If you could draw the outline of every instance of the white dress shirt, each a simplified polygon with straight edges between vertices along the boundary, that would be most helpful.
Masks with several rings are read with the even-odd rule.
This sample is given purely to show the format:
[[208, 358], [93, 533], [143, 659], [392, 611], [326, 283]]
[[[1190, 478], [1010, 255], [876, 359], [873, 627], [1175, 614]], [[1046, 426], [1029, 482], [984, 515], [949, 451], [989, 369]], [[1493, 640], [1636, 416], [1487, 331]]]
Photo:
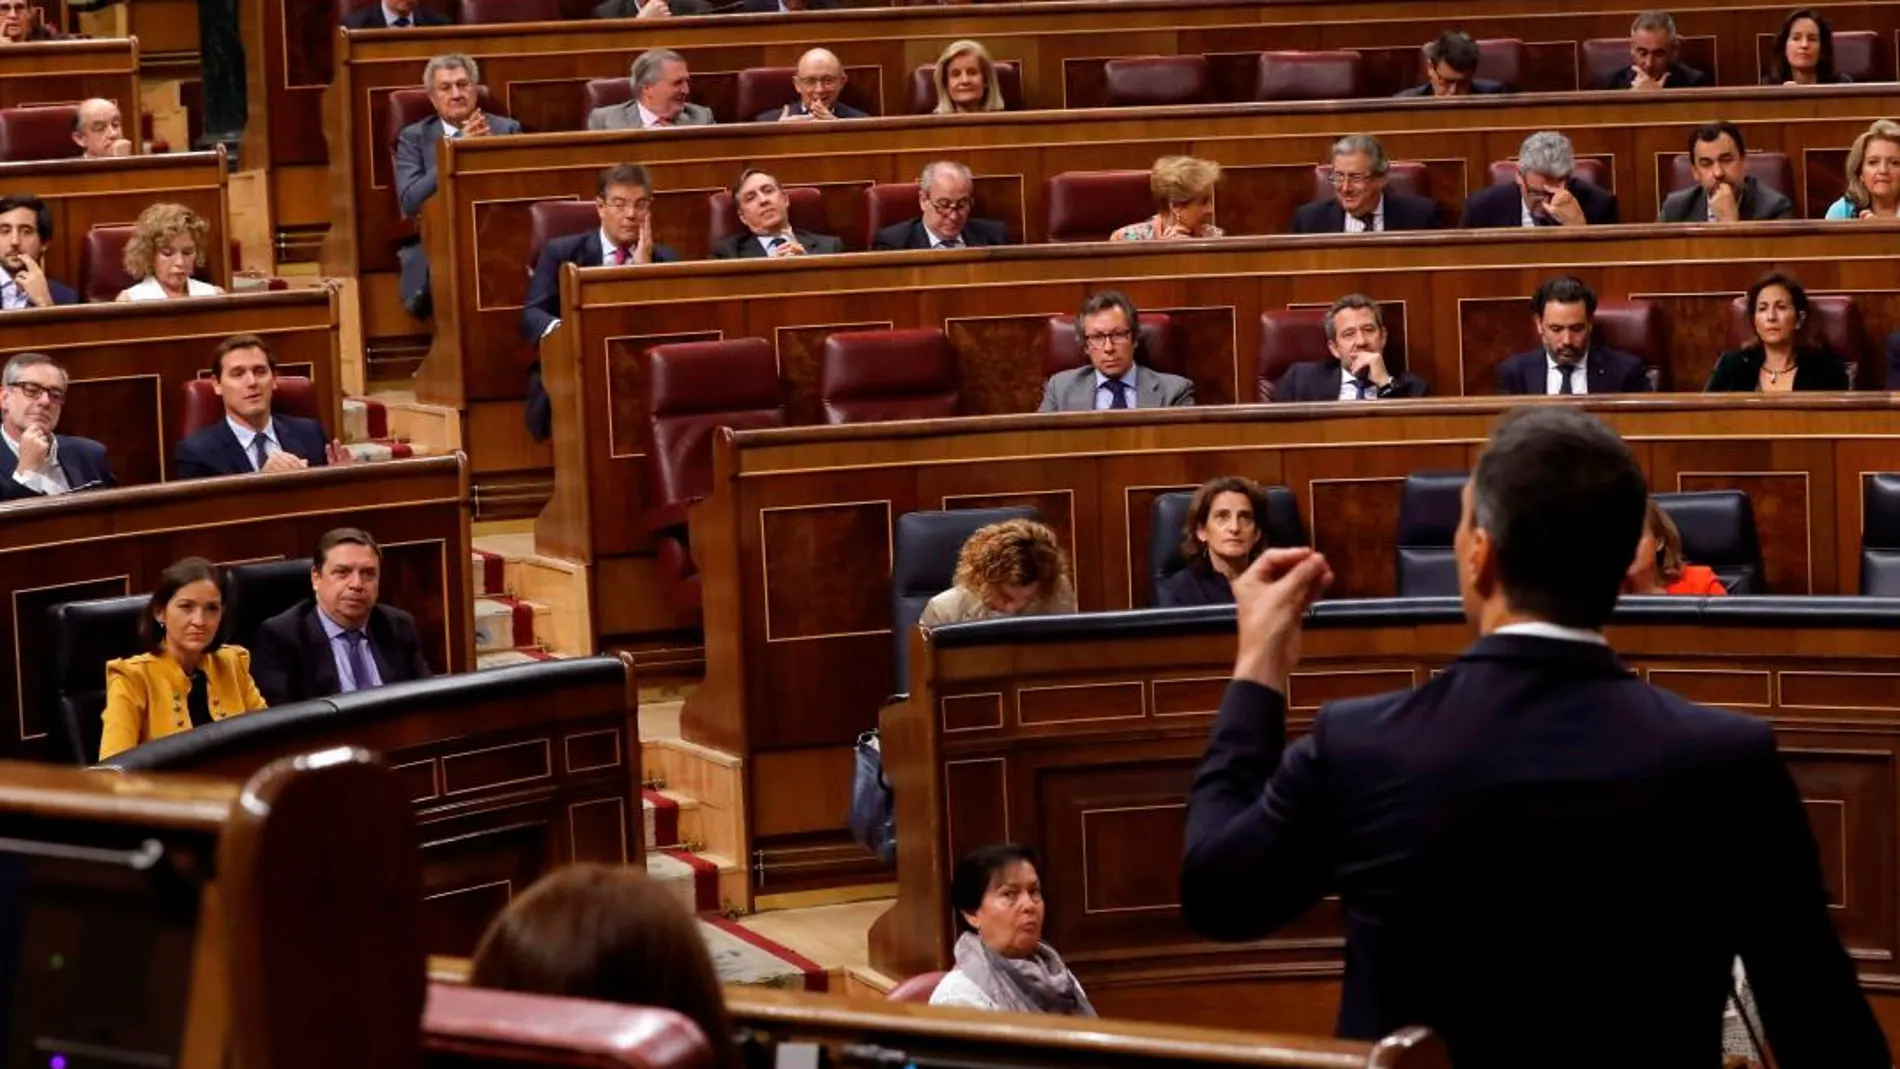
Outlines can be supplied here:
[[42, 471], [29, 473], [18, 470], [17, 460], [21, 452], [21, 443], [10, 433], [0, 428], [0, 436], [16, 458], [16, 469], [13, 477], [15, 482], [37, 493], [50, 496], [67, 493], [71, 490], [71, 486], [59, 462], [57, 438], [50, 435], [52, 442]]
[[677, 123], [677, 116], [672, 120], [664, 121], [655, 113], [646, 108], [643, 103], [636, 101], [636, 107], [642, 129], [669, 128]]
[[1382, 193], [1372, 215], [1372, 226], [1368, 228], [1358, 217], [1349, 212], [1345, 213], [1344, 233], [1358, 233], [1365, 232], [1369, 229], [1375, 233], [1385, 231], [1383, 209], [1385, 204]]
[[402, 15], [392, 10], [387, 3], [381, 5], [386, 27], [396, 28], [397, 19], [407, 18], [411, 27], [417, 25], [415, 15]]
[[1529, 206], [1522, 203], [1522, 199], [1520, 197], [1521, 211], [1521, 226], [1528, 228], [1536, 227], [1538, 224]]
[[1503, 626], [1493, 631], [1492, 635], [1516, 635], [1608, 646], [1608, 642], [1599, 631], [1568, 627], [1543, 621], [1527, 621]]
[[266, 456], [281, 451], [281, 444], [274, 434], [273, 422], [268, 419], [262, 431], [254, 430], [246, 424], [227, 414], [227, 420], [253, 470], [261, 470], [253, 451], [253, 440], [261, 434], [266, 440]]
[[[1108, 410], [1112, 408], [1114, 399], [1114, 391], [1107, 386], [1108, 378], [1097, 369], [1094, 373], [1095, 392], [1094, 397], [1094, 410]], [[1132, 365], [1119, 379], [1125, 385], [1124, 391], [1126, 409], [1134, 409], [1138, 407], [1138, 365]]]
[[1359, 393], [1359, 380], [1348, 372], [1342, 364], [1339, 371], [1340, 379], [1340, 387], [1338, 399], [1344, 401], [1375, 400], [1378, 395], [1378, 387], [1368, 382], [1368, 389], [1363, 399]]
[[931, 250], [947, 247], [952, 241], [956, 243], [954, 247], [967, 247], [967, 242], [962, 238], [960, 233], [948, 239], [941, 237], [925, 225], [925, 230], [929, 240]]
[[24, 289], [8, 275], [4, 283], [0, 283], [0, 310], [24, 310], [35, 307]]
[[[1547, 395], [1560, 395], [1564, 377], [1558, 362], [1546, 351], [1547, 379]], [[1588, 365], [1586, 356], [1574, 365], [1575, 370], [1571, 373], [1571, 386], [1573, 395], [1584, 395], [1588, 393]]]
[[796, 240], [788, 227], [786, 231], [777, 233], [761, 235], [755, 235], [755, 239], [759, 244], [767, 257], [771, 257], [773, 253], [773, 243], [782, 240], [788, 242]]

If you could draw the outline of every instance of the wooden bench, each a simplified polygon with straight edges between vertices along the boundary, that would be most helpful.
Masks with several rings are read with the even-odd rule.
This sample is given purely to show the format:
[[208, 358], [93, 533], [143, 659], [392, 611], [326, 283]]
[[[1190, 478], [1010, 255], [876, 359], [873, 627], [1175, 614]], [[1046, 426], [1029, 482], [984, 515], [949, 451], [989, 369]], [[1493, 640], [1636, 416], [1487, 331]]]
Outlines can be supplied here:
[[128, 119], [128, 129], [136, 132], [140, 101], [137, 38], [44, 41], [9, 45], [0, 54], [0, 106], [8, 108], [50, 104], [71, 104], [90, 97], [101, 97], [117, 102]]

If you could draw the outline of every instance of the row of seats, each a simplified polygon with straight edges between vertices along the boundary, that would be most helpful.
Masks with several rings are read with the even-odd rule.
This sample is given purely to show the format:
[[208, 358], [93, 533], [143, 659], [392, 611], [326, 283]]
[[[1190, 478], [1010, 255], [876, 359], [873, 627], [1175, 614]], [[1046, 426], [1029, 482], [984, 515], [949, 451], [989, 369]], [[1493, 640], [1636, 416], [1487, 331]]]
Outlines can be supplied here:
[[[83, 154], [82, 148], [73, 138], [78, 106], [73, 104], [0, 108], [0, 163], [78, 158]], [[164, 153], [170, 150], [168, 143], [152, 141], [152, 115], [144, 114], [140, 118], [147, 153]]]

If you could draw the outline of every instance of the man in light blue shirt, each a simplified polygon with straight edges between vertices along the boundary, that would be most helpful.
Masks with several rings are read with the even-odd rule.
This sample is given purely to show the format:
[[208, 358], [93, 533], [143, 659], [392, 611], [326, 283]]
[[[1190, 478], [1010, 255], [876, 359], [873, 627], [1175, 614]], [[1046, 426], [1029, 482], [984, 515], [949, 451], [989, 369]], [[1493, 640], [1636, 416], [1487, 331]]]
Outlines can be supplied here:
[[1141, 343], [1138, 311], [1128, 298], [1116, 290], [1106, 290], [1089, 297], [1076, 317], [1077, 338], [1089, 361], [1088, 366], [1058, 373], [1046, 380], [1040, 412], [1061, 412], [1190, 406], [1194, 404], [1194, 387], [1190, 379], [1137, 365], [1137, 353]]

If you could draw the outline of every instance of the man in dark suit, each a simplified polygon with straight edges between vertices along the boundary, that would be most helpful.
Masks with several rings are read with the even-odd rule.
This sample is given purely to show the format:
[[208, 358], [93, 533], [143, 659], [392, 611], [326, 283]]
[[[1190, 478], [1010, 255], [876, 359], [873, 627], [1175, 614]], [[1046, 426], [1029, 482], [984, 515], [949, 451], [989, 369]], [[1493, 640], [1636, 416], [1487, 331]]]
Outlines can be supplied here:
[[1191, 379], [1157, 370], [1141, 360], [1141, 338], [1138, 311], [1131, 300], [1117, 290], [1104, 290], [1089, 296], [1075, 318], [1076, 337], [1090, 365], [1057, 373], [1047, 378], [1039, 411], [1043, 413], [1161, 408], [1194, 405], [1194, 387]]
[[[648, 169], [636, 164], [619, 164], [602, 171], [597, 180], [597, 203], [600, 225], [596, 230], [555, 238], [544, 244], [533, 273], [520, 324], [522, 338], [534, 346], [559, 324], [559, 278], [561, 266], [570, 263], [583, 267], [637, 265], [677, 262], [679, 258], [670, 247], [654, 242], [651, 223], [652, 187]], [[538, 359], [528, 368], [528, 394], [525, 413], [527, 426], [535, 440], [545, 440], [551, 435], [551, 410]]]
[[103, 444], [88, 438], [54, 434], [70, 384], [65, 370], [48, 355], [24, 352], [9, 359], [0, 375], [5, 385], [0, 386], [0, 500], [15, 500], [112, 486], [115, 482]]
[[1321, 402], [1423, 397], [1428, 393], [1425, 381], [1408, 371], [1393, 375], [1386, 367], [1384, 353], [1388, 339], [1379, 305], [1364, 294], [1349, 294], [1336, 300], [1329, 308], [1322, 324], [1332, 361], [1303, 361], [1288, 368], [1274, 389], [1272, 400], [1290, 402]]
[[381, 552], [369, 533], [351, 527], [326, 531], [317, 544], [311, 567], [312, 597], [265, 621], [251, 641], [251, 672], [261, 694], [271, 706], [432, 676], [412, 616], [401, 609], [379, 604]]
[[1573, 177], [1574, 155], [1569, 139], [1560, 133], [1545, 131], [1532, 134], [1521, 145], [1513, 183], [1490, 186], [1468, 197], [1459, 226], [1466, 228], [1509, 228], [1514, 227], [1608, 225], [1618, 221], [1616, 195]]
[[849, 78], [838, 57], [827, 49], [815, 48], [802, 54], [794, 69], [793, 83], [799, 99], [793, 104], [760, 113], [754, 121], [819, 121], [868, 117], [866, 112], [841, 102], [839, 97]]
[[1532, 406], [1502, 418], [1467, 487], [1455, 548], [1465, 615], [1483, 637], [1418, 689], [1326, 704], [1307, 734], [1288, 746], [1286, 684], [1297, 662], [1302, 616], [1332, 577], [1324, 557], [1307, 548], [1270, 549], [1233, 583], [1239, 636], [1236, 666], [1188, 801], [1180, 895], [1187, 924], [1218, 940], [1258, 940], [1336, 892], [1346, 920], [1346, 973], [1336, 1030], [1365, 1040], [1416, 1024], [1440, 1034], [1460, 1069], [1713, 1068], [1721, 1064], [1722, 1016], [1736, 958], [1743, 962], [1777, 1062], [1785, 1069], [1888, 1069], [1892, 1058], [1829, 916], [1829, 897], [1801, 796], [1777, 751], [1770, 721], [1706, 708], [1649, 685], [1621, 664], [1603, 636], [1645, 524], [1645, 476], [1616, 434], [1575, 406]]
[[407, 28], [411, 26], [451, 25], [452, 20], [425, 7], [417, 0], [381, 0], [351, 12], [340, 21], [343, 27], [355, 29]]
[[210, 368], [213, 385], [224, 406], [224, 418], [182, 440], [174, 451], [175, 478], [184, 479], [255, 472], [287, 472], [309, 467], [352, 463], [352, 455], [340, 442], [328, 440], [318, 421], [274, 412], [271, 407], [276, 385], [274, 357], [263, 338], [253, 335], [235, 335], [219, 343]]
[[1660, 222], [1729, 222], [1780, 219], [1792, 216], [1793, 206], [1791, 199], [1747, 173], [1747, 152], [1742, 132], [1733, 122], [1721, 121], [1699, 125], [1690, 135], [1688, 152], [1697, 185], [1667, 195], [1658, 214]]
[[758, 258], [844, 252], [841, 238], [792, 228], [789, 218], [789, 197], [773, 175], [755, 168], [746, 168], [730, 191], [745, 232], [722, 239], [712, 250], [713, 259]]
[[1000, 221], [970, 217], [974, 204], [973, 176], [967, 166], [953, 161], [937, 161], [926, 166], [918, 179], [920, 216], [881, 228], [876, 234], [873, 248], [879, 250], [930, 249], [995, 246], [1013, 244], [1005, 225]]
[[1708, 84], [1707, 74], [1677, 61], [1677, 32], [1673, 17], [1665, 12], [1652, 10], [1641, 13], [1631, 25], [1629, 43], [1630, 65], [1620, 69], [1598, 88], [1615, 90], [1632, 89], [1641, 91], [1699, 87]]
[[42, 266], [46, 242], [52, 239], [54, 222], [51, 212], [39, 198], [28, 194], [0, 196], [0, 311], [22, 310], [80, 303], [77, 293], [46, 274]]
[[1296, 211], [1291, 227], [1297, 234], [1384, 232], [1435, 229], [1439, 224], [1438, 206], [1430, 199], [1386, 191], [1390, 162], [1381, 141], [1369, 135], [1349, 135], [1333, 144], [1330, 180], [1334, 196], [1304, 205]]
[[1496, 81], [1476, 78], [1475, 73], [1480, 63], [1481, 53], [1476, 43], [1468, 34], [1453, 30], [1444, 30], [1423, 49], [1428, 78], [1426, 83], [1402, 91], [1394, 95], [1401, 98], [1446, 97], [1504, 92], [1505, 87]]
[[1558, 276], [1542, 283], [1530, 300], [1533, 317], [1543, 346], [1540, 350], [1513, 355], [1497, 366], [1497, 388], [1501, 394], [1566, 395], [1633, 393], [1651, 392], [1651, 383], [1642, 360], [1634, 355], [1593, 344], [1592, 335], [1597, 296], [1575, 276]]

